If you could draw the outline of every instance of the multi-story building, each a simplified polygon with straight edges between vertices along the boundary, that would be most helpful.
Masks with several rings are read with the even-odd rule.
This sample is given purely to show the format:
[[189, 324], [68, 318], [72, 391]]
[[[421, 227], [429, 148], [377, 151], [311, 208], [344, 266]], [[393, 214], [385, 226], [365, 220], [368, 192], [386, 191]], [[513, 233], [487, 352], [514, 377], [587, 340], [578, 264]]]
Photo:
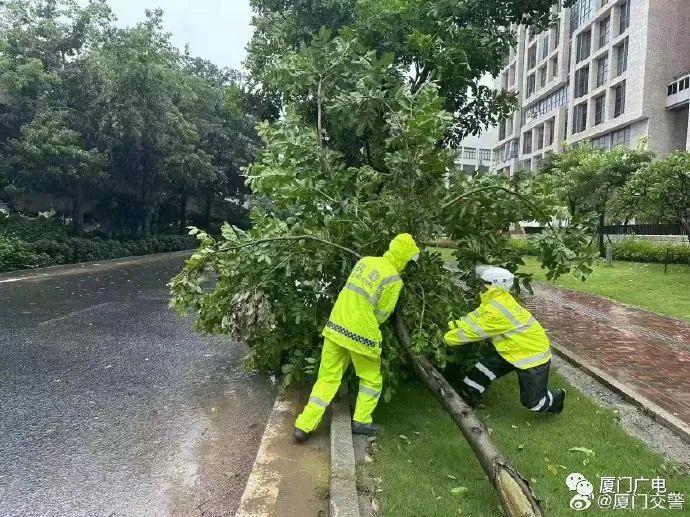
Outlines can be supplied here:
[[461, 171], [469, 175], [479, 172], [488, 171], [492, 163], [492, 136], [489, 132], [479, 136], [469, 136], [462, 140], [456, 150], [457, 152], [455, 161], [456, 171]]
[[534, 171], [547, 153], [560, 152], [564, 143], [589, 142], [596, 147], [636, 144], [640, 138], [647, 138], [649, 148], [661, 156], [678, 149], [690, 149], [689, 113], [690, 73], [690, 0], [578, 0], [571, 8], [560, 9], [558, 22], [538, 35], [523, 27], [518, 28], [518, 44], [506, 59], [504, 68], [495, 81], [495, 87], [517, 92], [520, 109], [499, 124], [494, 133], [493, 169], [509, 174], [521, 169]]

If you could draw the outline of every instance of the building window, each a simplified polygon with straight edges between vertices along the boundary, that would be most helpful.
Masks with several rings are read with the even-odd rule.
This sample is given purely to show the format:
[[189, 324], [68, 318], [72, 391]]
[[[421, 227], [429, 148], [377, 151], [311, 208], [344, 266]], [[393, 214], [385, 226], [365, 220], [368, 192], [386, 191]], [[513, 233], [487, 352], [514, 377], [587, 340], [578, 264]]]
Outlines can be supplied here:
[[537, 49], [536, 45], [533, 45], [529, 48], [528, 53], [528, 70], [530, 70], [536, 66], [537, 56]]
[[489, 149], [480, 149], [480, 160], [490, 160], [491, 152]]
[[685, 90], [686, 89], [690, 87], [690, 77], [687, 77], [679, 81], [679, 91]]
[[670, 96], [676, 94], [678, 90], [678, 83], [675, 82], [669, 85], [668, 86], [668, 94], [666, 95]]
[[581, 132], [586, 129], [587, 121], [587, 103], [581, 103], [583, 104], [576, 105], [574, 109], [573, 122], [573, 134]]
[[551, 77], [553, 78], [557, 77], [558, 73], [558, 57], [556, 54], [551, 60]]
[[505, 119], [504, 119], [500, 121], [499, 126], [499, 140], [501, 140], [505, 139], [506, 135], [506, 123]]
[[585, 66], [575, 71], [575, 98], [578, 98], [588, 93], [589, 73], [589, 66]]
[[607, 56], [602, 57], [597, 60], [597, 71], [596, 86], [599, 87], [603, 85], [607, 81], [608, 75], [608, 54]]
[[547, 83], [547, 66], [545, 65], [540, 68], [539, 72], [540, 76], [540, 87], [544, 87]]
[[593, 0], [577, 0], [571, 8], [570, 27], [570, 32], [571, 36], [578, 28], [591, 18], [593, 11], [592, 6]]
[[592, 147], [598, 149], [607, 149], [609, 148], [610, 138], [610, 134], [606, 134], [606, 135], [591, 140]]
[[615, 118], [621, 115], [625, 112], [625, 81], [614, 88], [614, 112], [613, 117]]
[[544, 139], [545, 129], [544, 125], [541, 125], [537, 130], [537, 134], [536, 149], [540, 151], [543, 147], [544, 143]]
[[509, 88], [512, 88], [515, 84], [515, 64], [511, 65], [508, 71], [508, 82]]
[[610, 16], [602, 20], [599, 24], [599, 48], [603, 47], [609, 42], [610, 36], [611, 21]]
[[542, 59], [547, 57], [549, 53], [550, 45], [550, 37], [548, 33], [546, 33], [543, 38], [542, 43]]
[[474, 160], [476, 156], [476, 150], [475, 148], [471, 148], [465, 147], [464, 149], [463, 156], [465, 159], [469, 159]]
[[616, 46], [616, 60], [617, 58], [616, 67], [616, 76], [620, 75], [627, 70], [628, 48], [628, 40], [627, 37], [621, 45]]
[[611, 133], [611, 145], [615, 147], [616, 146], [623, 146], [630, 147], [631, 130], [629, 126], [620, 130]]
[[534, 92], [535, 90], [535, 74], [531, 74], [527, 79], [527, 93], [526, 95], [528, 99]]
[[509, 157], [512, 158], [517, 158], [518, 156], [518, 146], [519, 144], [517, 139], [511, 142], [511, 144], [509, 154], [510, 152]]
[[558, 21], [555, 25], [552, 30], [553, 30], [554, 48], [558, 48], [560, 41], [560, 21]]
[[530, 154], [532, 151], [532, 133], [533, 132], [529, 131], [523, 134], [523, 154]]
[[591, 31], [585, 31], [577, 36], [576, 63], [578, 63], [585, 59], [590, 55], [591, 47]]
[[605, 104], [605, 95], [602, 95], [595, 98], [594, 104], [595, 102], [594, 109], [594, 124], [595, 126], [600, 124], [604, 122]]
[[619, 10], [620, 15], [619, 34], [623, 34], [626, 31], [630, 24], [630, 3], [632, 3], [628, 0], [620, 5]]

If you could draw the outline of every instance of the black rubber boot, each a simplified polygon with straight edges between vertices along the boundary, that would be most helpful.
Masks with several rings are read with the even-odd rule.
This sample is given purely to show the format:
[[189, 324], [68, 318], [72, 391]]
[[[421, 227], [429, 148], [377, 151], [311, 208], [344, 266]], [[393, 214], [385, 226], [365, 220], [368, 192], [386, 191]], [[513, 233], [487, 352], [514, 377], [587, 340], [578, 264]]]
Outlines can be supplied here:
[[471, 408], [475, 409], [480, 405], [481, 397], [465, 390], [462, 386], [459, 393], [461, 397]]
[[298, 428], [295, 428], [293, 435], [294, 440], [298, 443], [302, 443], [304, 442], [308, 439], [309, 433], [306, 432]]
[[564, 402], [566, 395], [566, 389], [558, 389], [553, 395], [553, 402], [551, 406], [547, 411], [551, 413], [557, 414], [561, 413], [564, 407]]
[[352, 434], [361, 434], [369, 436], [375, 436], [379, 434], [380, 428], [376, 425], [372, 423], [364, 423], [353, 421], [352, 424]]

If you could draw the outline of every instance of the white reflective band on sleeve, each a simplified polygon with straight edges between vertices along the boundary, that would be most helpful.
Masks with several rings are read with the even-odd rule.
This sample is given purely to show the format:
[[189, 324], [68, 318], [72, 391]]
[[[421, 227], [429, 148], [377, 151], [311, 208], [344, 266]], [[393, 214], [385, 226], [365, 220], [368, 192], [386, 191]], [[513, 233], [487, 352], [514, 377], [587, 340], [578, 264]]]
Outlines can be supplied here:
[[553, 396], [551, 391], [546, 392], [548, 393], [549, 402], [548, 407], [550, 408], [552, 406], [553, 402]]
[[544, 396], [537, 405], [529, 409], [532, 411], [533, 411], [537, 412], [540, 411], [545, 404], [547, 400], [547, 396]]
[[473, 381], [467, 377], [465, 377], [463, 381], [464, 383], [473, 388], [477, 390], [481, 393], [485, 392], [485, 388], [479, 384], [474, 381]]
[[372, 397], [377, 398], [380, 396], [380, 391], [375, 390], [371, 388], [364, 386], [360, 386], [359, 388], [359, 392], [368, 395]]
[[314, 404], [323, 408], [325, 408], [329, 405], [326, 402], [315, 396], [310, 396], [309, 402], [313, 403]]
[[467, 318], [467, 322], [469, 325], [480, 337], [484, 339], [488, 339], [489, 335], [475, 322], [468, 319]]
[[509, 309], [496, 300], [491, 300], [489, 303], [495, 308], [499, 310], [508, 320], [515, 328], [521, 327], [523, 324], [511, 313]]
[[496, 379], [496, 375], [490, 370], [480, 362], [477, 362], [475, 366], [475, 367], [485, 375], [492, 381]]
[[464, 343], [471, 342], [471, 340], [461, 328], [457, 328], [457, 334], [459, 339], [461, 343]]
[[392, 275], [383, 279], [378, 286], [373, 298], [372, 303], [373, 305], [377, 305], [380, 297], [382, 293], [384, 287], [389, 284], [397, 281], [401, 281], [401, 276], [397, 275]]
[[514, 366], [518, 367], [535, 362], [545, 360], [551, 359], [551, 354], [550, 350], [546, 350], [548, 351], [532, 356], [528, 357], [512, 363]]
[[389, 317], [391, 313], [386, 311], [381, 311], [383, 310], [376, 309], [374, 312], [377, 317], [384, 319], [388, 318], [388, 315]]

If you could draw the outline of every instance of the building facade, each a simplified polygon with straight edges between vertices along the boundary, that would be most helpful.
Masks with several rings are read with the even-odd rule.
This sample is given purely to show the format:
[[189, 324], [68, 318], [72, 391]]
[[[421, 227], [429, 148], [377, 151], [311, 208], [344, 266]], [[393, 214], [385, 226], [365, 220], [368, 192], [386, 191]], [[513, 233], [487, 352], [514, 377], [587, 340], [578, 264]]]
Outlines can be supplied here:
[[662, 157], [675, 150], [690, 148], [689, 115], [690, 69], [690, 0], [579, 0], [570, 8], [560, 10], [558, 23], [537, 35], [522, 27], [518, 28], [518, 44], [505, 61], [505, 67], [495, 81], [495, 87], [516, 92], [520, 109], [501, 122], [493, 133], [493, 169], [510, 175], [517, 170], [536, 170], [547, 154], [561, 151], [564, 143], [590, 142], [593, 147], [608, 148], [618, 145], [635, 145], [642, 137], [647, 139], [649, 148]]
[[476, 172], [484, 172], [490, 170], [492, 163], [492, 158], [493, 136], [488, 132], [478, 136], [469, 136], [462, 140], [456, 150], [456, 156], [455, 163], [457, 172], [462, 172], [468, 175], [472, 175]]

